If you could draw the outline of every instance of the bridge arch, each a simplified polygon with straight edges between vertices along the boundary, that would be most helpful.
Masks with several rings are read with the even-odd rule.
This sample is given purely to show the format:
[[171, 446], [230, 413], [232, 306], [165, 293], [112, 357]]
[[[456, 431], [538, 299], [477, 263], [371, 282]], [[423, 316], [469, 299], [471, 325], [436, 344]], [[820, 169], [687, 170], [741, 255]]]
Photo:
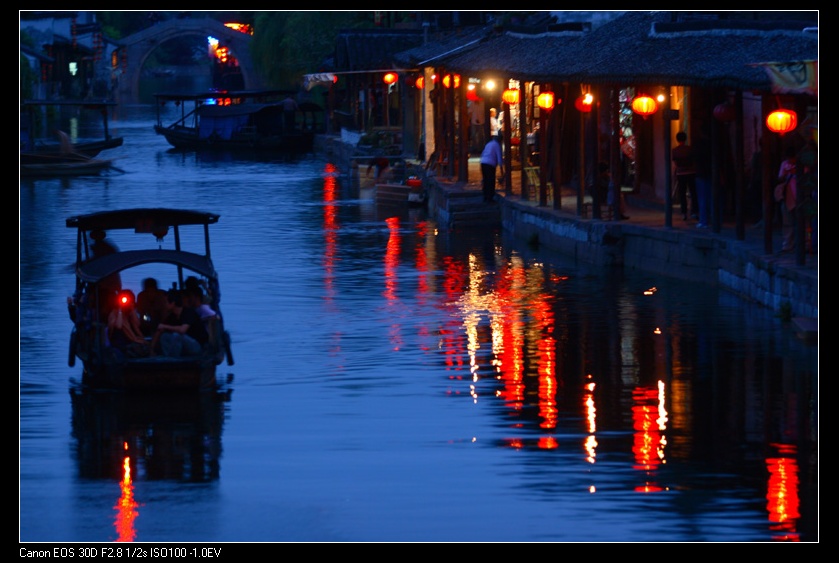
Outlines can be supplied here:
[[161, 22], [121, 40], [124, 60], [123, 67], [125, 71], [120, 78], [118, 90], [120, 100], [134, 102], [139, 100], [141, 72], [144, 62], [156, 48], [168, 40], [189, 35], [206, 37], [211, 36], [218, 38], [221, 43], [227, 46], [238, 62], [243, 79], [245, 89], [259, 89], [263, 86], [254, 66], [250, 53], [251, 36], [227, 27], [222, 23], [211, 18], [194, 19], [184, 18]]

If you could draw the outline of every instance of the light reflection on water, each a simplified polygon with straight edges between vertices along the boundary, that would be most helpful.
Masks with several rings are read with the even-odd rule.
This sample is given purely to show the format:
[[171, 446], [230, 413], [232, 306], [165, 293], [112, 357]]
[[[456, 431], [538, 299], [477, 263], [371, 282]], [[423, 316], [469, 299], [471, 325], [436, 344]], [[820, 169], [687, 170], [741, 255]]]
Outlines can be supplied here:
[[[125, 174], [86, 179], [21, 182], [21, 537], [22, 541], [444, 541], [764, 541], [817, 539], [816, 408], [817, 349], [800, 341], [770, 313], [710, 289], [643, 275], [587, 268], [491, 231], [445, 232], [421, 211], [378, 208], [323, 158], [275, 159], [221, 157], [171, 152], [153, 132], [146, 108], [137, 107], [113, 125], [127, 140], [114, 154]], [[79, 404], [68, 399], [69, 380], [80, 376], [80, 367], [67, 368], [68, 322], [63, 300], [71, 290], [75, 232], [63, 226], [66, 216], [109, 208], [158, 205], [193, 207], [219, 212], [213, 249], [236, 366], [220, 368], [235, 377], [228, 400], [187, 413], [150, 407], [142, 402]], [[134, 472], [127, 490], [123, 464], [127, 454]], [[117, 527], [119, 498], [130, 507]]]

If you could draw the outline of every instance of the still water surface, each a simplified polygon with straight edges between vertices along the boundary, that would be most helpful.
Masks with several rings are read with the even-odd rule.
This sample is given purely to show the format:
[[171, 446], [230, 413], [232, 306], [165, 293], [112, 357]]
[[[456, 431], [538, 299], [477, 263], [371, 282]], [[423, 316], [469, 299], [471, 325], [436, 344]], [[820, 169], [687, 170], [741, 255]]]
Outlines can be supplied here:
[[[270, 158], [173, 152], [153, 131], [153, 107], [124, 107], [110, 126], [126, 143], [108, 154], [125, 173], [88, 178], [20, 182], [20, 540], [26, 542], [259, 542], [310, 541], [745, 542], [818, 540], [817, 347], [801, 341], [771, 313], [714, 289], [643, 274], [588, 268], [492, 231], [445, 232], [420, 210], [376, 207], [369, 191], [357, 188], [324, 156]], [[222, 305], [233, 342], [234, 366], [220, 365], [221, 375], [231, 377], [226, 394], [170, 404], [160, 399], [74, 393], [82, 367], [66, 365], [70, 324], [64, 301], [72, 291], [75, 231], [63, 225], [69, 215], [135, 206], [189, 207], [218, 212], [212, 254], [221, 277]], [[123, 446], [127, 444], [132, 477], [125, 479]], [[140, 280], [123, 279], [137, 291]]]

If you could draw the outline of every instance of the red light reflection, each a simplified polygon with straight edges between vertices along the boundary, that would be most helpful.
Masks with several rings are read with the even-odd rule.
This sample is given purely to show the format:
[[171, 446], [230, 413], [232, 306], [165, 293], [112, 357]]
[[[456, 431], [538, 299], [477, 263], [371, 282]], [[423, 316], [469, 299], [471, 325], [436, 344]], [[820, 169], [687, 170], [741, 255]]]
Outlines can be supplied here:
[[[389, 301], [391, 306], [395, 306], [397, 299], [399, 257], [401, 248], [401, 242], [400, 221], [398, 217], [390, 217], [385, 220], [390, 233], [386, 247], [384, 262], [385, 289], [384, 294], [385, 298]], [[390, 327], [391, 339], [394, 350], [400, 350], [402, 340], [399, 333], [400, 329], [400, 322], [394, 322]]]
[[[123, 478], [120, 485], [121, 489], [121, 495], [117, 503], [114, 507], [117, 513], [115, 520], [115, 528], [118, 536], [116, 542], [133, 542], [136, 537], [136, 530], [134, 526], [134, 522], [139, 514], [136, 508], [140, 505], [134, 500], [131, 474], [130, 457], [126, 456], [123, 461]], [[124, 449], [127, 449], [127, 444], [124, 444]]]
[[633, 468], [646, 473], [645, 477], [648, 481], [634, 490], [638, 492], [656, 492], [664, 489], [649, 480], [661, 464], [666, 463], [664, 452], [666, 444], [666, 438], [663, 432], [666, 428], [667, 414], [664, 408], [664, 382], [659, 382], [657, 388], [639, 387], [633, 390], [633, 404], [632, 411], [634, 432], [634, 442], [632, 450], [635, 456], [635, 464]]
[[772, 524], [770, 528], [776, 534], [774, 539], [780, 541], [799, 541], [799, 535], [797, 531], [797, 522], [800, 517], [798, 491], [799, 487], [798, 468], [796, 456], [798, 448], [794, 445], [782, 444], [769, 444], [772, 448], [777, 450], [778, 456], [766, 458], [766, 464], [769, 474], [766, 497], [769, 520]]
[[325, 298], [330, 303], [334, 297], [334, 273], [335, 259], [337, 252], [338, 223], [337, 218], [337, 207], [335, 203], [337, 196], [337, 184], [334, 165], [328, 163], [326, 166], [323, 189], [324, 213], [324, 219], [323, 223], [325, 236], [325, 248], [322, 262], [324, 273]]

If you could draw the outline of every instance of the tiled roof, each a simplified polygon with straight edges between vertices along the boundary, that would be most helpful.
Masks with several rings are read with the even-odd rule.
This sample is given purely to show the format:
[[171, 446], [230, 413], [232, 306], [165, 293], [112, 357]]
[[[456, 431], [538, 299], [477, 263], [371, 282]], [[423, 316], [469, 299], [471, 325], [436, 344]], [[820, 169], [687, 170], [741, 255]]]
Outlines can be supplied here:
[[457, 51], [450, 45], [438, 48], [436, 63], [452, 71], [474, 75], [491, 74], [506, 75], [547, 82], [571, 82], [628, 84], [645, 82], [677, 85], [769, 90], [771, 86], [765, 70], [751, 65], [760, 62], [818, 60], [818, 32], [804, 30], [805, 24], [795, 22], [711, 20], [673, 23], [673, 12], [628, 12], [592, 31], [567, 31], [530, 34], [509, 32], [485, 33], [483, 41], [471, 43], [463, 38]]

